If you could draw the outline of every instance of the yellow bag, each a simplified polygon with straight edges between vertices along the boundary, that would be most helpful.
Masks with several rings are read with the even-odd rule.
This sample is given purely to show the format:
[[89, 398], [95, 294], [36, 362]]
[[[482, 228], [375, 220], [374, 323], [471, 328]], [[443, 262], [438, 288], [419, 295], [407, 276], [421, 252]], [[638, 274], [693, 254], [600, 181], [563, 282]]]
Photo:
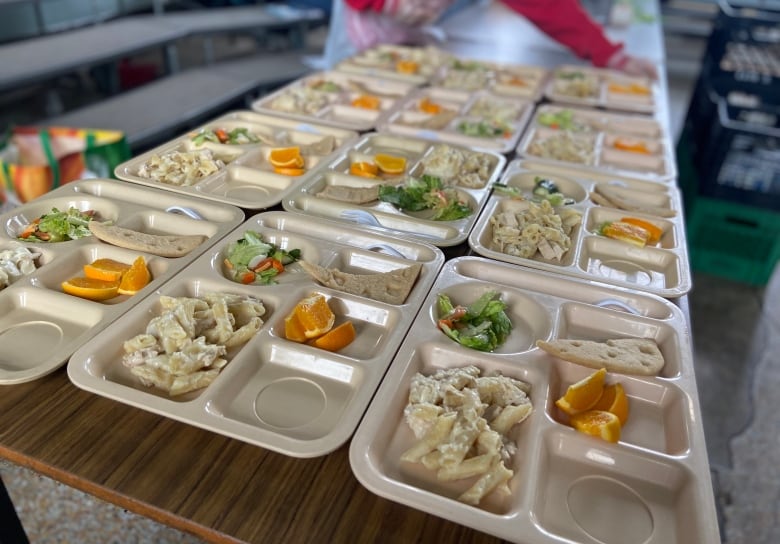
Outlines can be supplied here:
[[12, 205], [27, 202], [70, 181], [93, 177], [113, 177], [114, 168], [131, 157], [130, 149], [122, 132], [105, 130], [58, 127], [14, 127], [6, 147], [0, 153], [0, 204], [7, 202]]

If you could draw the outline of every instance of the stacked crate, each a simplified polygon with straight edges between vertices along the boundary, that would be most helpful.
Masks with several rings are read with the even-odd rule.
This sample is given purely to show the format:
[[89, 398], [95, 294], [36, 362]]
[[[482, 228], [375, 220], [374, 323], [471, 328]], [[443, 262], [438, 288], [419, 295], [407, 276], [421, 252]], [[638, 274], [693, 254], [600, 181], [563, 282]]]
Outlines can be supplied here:
[[712, 32], [678, 147], [680, 184], [685, 200], [688, 236], [692, 266], [696, 269], [737, 280], [760, 285], [768, 281], [780, 256], [780, 11], [741, 9], [722, 4]]

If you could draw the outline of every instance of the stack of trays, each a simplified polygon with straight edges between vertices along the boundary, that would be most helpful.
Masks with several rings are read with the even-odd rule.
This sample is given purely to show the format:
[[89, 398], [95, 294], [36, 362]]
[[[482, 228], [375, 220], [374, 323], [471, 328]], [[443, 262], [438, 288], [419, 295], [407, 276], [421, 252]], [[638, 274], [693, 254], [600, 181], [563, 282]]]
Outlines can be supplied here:
[[[323, 125], [305, 124], [289, 119], [265, 115], [250, 111], [234, 111], [211, 121], [195, 130], [120, 164], [115, 170], [115, 176], [122, 180], [234, 205], [249, 209], [264, 209], [279, 204], [285, 196], [312, 175], [316, 168], [358, 137], [356, 132]], [[304, 162], [300, 176], [277, 173], [269, 162], [269, 154], [273, 148], [281, 148], [298, 146]], [[256, 142], [235, 144], [202, 140], [204, 133], [219, 131], [229, 132], [244, 129]], [[205, 157], [202, 164], [211, 165], [210, 169], [203, 171], [193, 169], [197, 157]], [[185, 165], [174, 160], [179, 157], [186, 161]], [[144, 174], [151, 171], [154, 164], [155, 175]], [[186, 172], [193, 172], [182, 180]]]
[[486, 149], [492, 149], [502, 153], [509, 153], [514, 149], [532, 112], [532, 103], [526, 100], [496, 95], [488, 91], [467, 91], [447, 89], [439, 87], [428, 87], [412, 93], [379, 129], [385, 131]]
[[537, 108], [530, 123], [517, 148], [518, 155], [531, 158], [540, 158], [551, 161], [579, 166], [584, 170], [599, 170], [638, 176], [655, 181], [672, 182], [677, 171], [670, 140], [660, 123], [646, 116], [609, 113], [594, 109], [574, 108], [556, 105], [542, 105]]
[[[360, 222], [363, 229], [444, 247], [456, 245], [465, 241], [490, 193], [492, 182], [497, 181], [506, 162], [504, 156], [493, 151], [468, 149], [462, 146], [436, 143], [431, 141], [383, 133], [370, 133], [365, 135], [331, 162], [298, 190], [281, 203], [287, 211], [348, 222]], [[406, 176], [418, 178], [426, 174], [434, 175], [455, 189], [458, 199], [468, 205], [473, 212], [466, 217], [455, 220], [433, 220], [433, 212], [430, 208], [419, 211], [405, 211], [388, 202], [378, 200], [376, 194], [366, 197], [359, 202], [335, 198], [334, 190], [346, 191], [351, 190], [357, 193], [367, 192], [387, 184], [399, 185]], [[362, 177], [351, 173], [352, 165], [358, 163], [372, 163], [380, 153], [405, 159], [405, 169], [396, 175], [379, 175], [375, 177]]]
[[[166, 283], [71, 356], [67, 371], [72, 382], [83, 389], [230, 437], [296, 457], [322, 456], [349, 440], [444, 261], [443, 252], [429, 245], [400, 241], [331, 222], [283, 212], [267, 212], [253, 216], [177, 275], [176, 281]], [[226, 366], [209, 386], [171, 398], [163, 390], [144, 386], [122, 363], [124, 342], [145, 331], [148, 321], [161, 313], [161, 297], [197, 297], [208, 293], [235, 294], [260, 298], [265, 309], [260, 328], [245, 344], [228, 349]], [[286, 250], [300, 249], [302, 261], [353, 274], [377, 274], [419, 265], [421, 271], [403, 303], [393, 304], [347, 293], [315, 282], [297, 263], [289, 264], [272, 285], [246, 285], [232, 280], [224, 263], [230, 243], [238, 240], [249, 230], [259, 233], [264, 241]], [[337, 353], [286, 339], [285, 318], [299, 301], [313, 294], [323, 294], [336, 317], [336, 324], [348, 320], [354, 324], [355, 340]]]
[[438, 74], [440, 67], [452, 62], [452, 55], [433, 46], [422, 47], [382, 44], [359, 53], [341, 62], [336, 66], [336, 70], [392, 79], [397, 79], [419, 85], [428, 83]]
[[[669, 298], [681, 297], [691, 289], [691, 280], [679, 189], [667, 184], [655, 183], [632, 177], [602, 174], [532, 160], [515, 160], [509, 164], [500, 182], [523, 197], [532, 200], [536, 179], [553, 181], [562, 195], [573, 200], [572, 204], [557, 209], [558, 214], [575, 212], [581, 216], [581, 221], [570, 233], [571, 246], [560, 259], [546, 258], [538, 251], [528, 258], [520, 248], [530, 245], [529, 239], [521, 234], [528, 225], [517, 220], [517, 216], [525, 214], [529, 208], [529, 202], [494, 192], [484, 209], [469, 237], [469, 245], [477, 254], [493, 259], [647, 292]], [[626, 217], [638, 218], [661, 228], [662, 234], [657, 243], [639, 247], [624, 241], [611, 239], [598, 234], [599, 227], [605, 222], [618, 221]]]
[[[463, 257], [446, 262], [350, 444], [350, 463], [358, 480], [376, 494], [519, 544], [547, 544], [551, 542], [638, 542], [659, 544], [719, 541], [686, 319], [677, 306], [660, 298], [471, 257]], [[474, 506], [458, 499], [478, 480], [480, 472], [450, 480], [424, 464], [437, 462], [435, 446], [442, 440], [451, 445], [438, 450], [443, 457], [458, 448], [458, 435], [467, 445], [476, 436], [469, 425], [468, 408], [459, 413], [451, 434], [435, 437], [436, 422], [427, 435], [420, 421], [440, 417], [420, 399], [432, 399], [436, 390], [416, 390], [417, 410], [409, 410], [414, 376], [476, 365], [484, 377], [498, 374], [528, 383], [531, 415], [508, 430], [507, 439], [518, 448], [504, 464], [512, 472], [507, 490], [495, 489]], [[536, 341], [560, 338], [602, 342], [613, 338], [642, 339], [656, 343], [665, 361], [658, 375], [607, 374], [608, 383], [620, 383], [628, 399], [628, 417], [622, 427], [618, 443], [579, 433], [568, 425], [568, 417], [555, 403], [569, 387], [595, 371], [534, 349]], [[491, 353], [474, 351], [451, 340], [436, 325], [442, 316], [437, 303], [439, 293], [448, 295], [454, 303], [470, 304], [487, 291], [498, 291], [513, 327], [505, 343]], [[442, 391], [451, 414], [471, 397], [455, 390], [465, 383], [473, 393], [477, 388], [459, 379]], [[459, 465], [466, 472], [479, 465], [481, 449]], [[489, 453], [490, 441], [478, 442]], [[433, 449], [420, 463], [413, 460]], [[486, 404], [501, 403], [496, 395]]]
[[251, 107], [255, 111], [359, 131], [367, 131], [375, 129], [397, 107], [400, 100], [414, 88], [415, 84], [395, 79], [385, 79], [347, 72], [327, 71], [313, 74], [295, 81], [253, 102]]
[[[0, 292], [0, 383], [9, 384], [30, 381], [52, 372], [64, 363], [76, 349], [172, 277], [245, 219], [242, 211], [232, 206], [179, 196], [172, 193], [120, 183], [113, 180], [83, 180], [67, 184], [1, 216], [0, 251], [25, 248], [38, 254], [33, 272], [12, 282]], [[44, 214], [51, 214], [53, 207], [64, 212], [73, 207], [81, 211], [94, 210], [98, 221], [111, 221], [118, 226], [149, 234], [179, 235], [184, 233], [207, 236], [207, 240], [183, 257], [168, 258], [114, 246], [100, 241], [91, 235], [73, 240], [58, 242], [26, 242], [18, 238], [22, 230]], [[153, 280], [135, 295], [120, 295], [104, 301], [94, 301], [64, 293], [60, 284], [70, 278], [83, 275], [83, 266], [98, 259], [107, 258], [130, 265], [139, 256], [143, 256]], [[200, 220], [165, 211], [172, 206], [189, 208], [205, 219]]]
[[452, 89], [470, 91], [485, 89], [497, 94], [510, 96], [532, 101], [538, 101], [541, 97], [548, 74], [547, 70], [534, 66], [502, 64], [469, 59], [455, 59], [441, 69], [432, 81], [432, 85]]
[[656, 113], [658, 106], [658, 85], [646, 78], [628, 76], [620, 72], [588, 67], [563, 65], [555, 70], [545, 88], [545, 97], [552, 101], [575, 105], [597, 107], [650, 114]]

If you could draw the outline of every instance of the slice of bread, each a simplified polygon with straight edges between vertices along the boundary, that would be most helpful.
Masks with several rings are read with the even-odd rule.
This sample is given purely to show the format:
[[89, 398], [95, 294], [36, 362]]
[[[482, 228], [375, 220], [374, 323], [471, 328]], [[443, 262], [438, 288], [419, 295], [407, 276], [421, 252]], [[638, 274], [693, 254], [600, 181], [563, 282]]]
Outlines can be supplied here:
[[412, 289], [422, 267], [421, 263], [416, 263], [411, 266], [389, 272], [372, 274], [352, 274], [336, 269], [328, 269], [315, 264], [304, 261], [299, 261], [300, 266], [317, 281], [323, 285], [343, 292], [366, 297], [391, 304], [403, 304]]
[[157, 235], [140, 232], [125, 228], [94, 221], [88, 223], [89, 229], [95, 237], [105, 242], [116, 246], [148, 253], [164, 257], [176, 258], [186, 255], [205, 241], [207, 237], [203, 235]]
[[610, 372], [639, 375], [658, 375], [665, 363], [664, 357], [655, 341], [651, 339], [629, 339], [612, 339], [601, 342], [585, 340], [567, 339], [559, 339], [548, 342], [541, 340], [536, 341], [537, 347], [558, 358], [594, 369], [605, 368]]

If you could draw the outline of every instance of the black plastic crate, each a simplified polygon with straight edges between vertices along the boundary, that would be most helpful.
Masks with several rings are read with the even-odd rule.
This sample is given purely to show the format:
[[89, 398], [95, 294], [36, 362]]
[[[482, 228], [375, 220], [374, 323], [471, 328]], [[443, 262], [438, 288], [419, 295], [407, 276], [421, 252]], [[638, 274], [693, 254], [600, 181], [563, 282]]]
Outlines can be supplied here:
[[[698, 183], [698, 194], [762, 208], [780, 210], [780, 107], [756, 102], [753, 107], [737, 104], [725, 97], [718, 100], [717, 116], [709, 126], [711, 135], [708, 145], [695, 156], [699, 178]], [[742, 100], [749, 100], [746, 95]]]

